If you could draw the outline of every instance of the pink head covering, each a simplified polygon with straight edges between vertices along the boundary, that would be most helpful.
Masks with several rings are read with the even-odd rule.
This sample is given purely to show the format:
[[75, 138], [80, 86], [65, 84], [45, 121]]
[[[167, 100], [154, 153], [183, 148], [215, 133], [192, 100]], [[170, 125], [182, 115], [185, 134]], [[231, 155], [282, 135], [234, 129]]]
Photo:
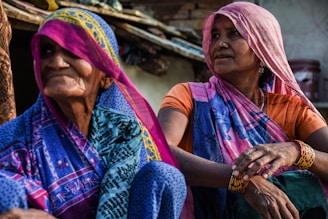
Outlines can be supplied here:
[[220, 14], [229, 18], [243, 38], [247, 41], [250, 47], [257, 56], [273, 74], [273, 85], [267, 88], [268, 92], [283, 94], [289, 94], [300, 97], [308, 106], [320, 115], [320, 114], [308, 98], [304, 94], [300, 88], [289, 65], [284, 49], [282, 36], [280, 26], [275, 17], [267, 10], [253, 3], [247, 2], [235, 2], [221, 8], [217, 11], [211, 14], [205, 21], [203, 29], [203, 50], [207, 64], [212, 74], [215, 74], [209, 56], [209, 48], [211, 41], [211, 33], [216, 15]]

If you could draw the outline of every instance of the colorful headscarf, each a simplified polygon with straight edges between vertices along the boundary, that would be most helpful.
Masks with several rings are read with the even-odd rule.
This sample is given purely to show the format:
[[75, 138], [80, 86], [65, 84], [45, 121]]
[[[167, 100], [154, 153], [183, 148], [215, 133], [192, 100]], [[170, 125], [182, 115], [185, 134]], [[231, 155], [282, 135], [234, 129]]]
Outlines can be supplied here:
[[118, 59], [118, 45], [113, 31], [105, 21], [97, 15], [86, 10], [69, 8], [63, 8], [52, 13], [42, 23], [38, 31], [32, 39], [32, 52], [35, 62], [34, 67], [37, 84], [44, 98], [49, 106], [56, 115], [64, 128], [67, 123], [63, 117], [59, 115], [53, 107], [49, 99], [44, 93], [40, 73], [40, 57], [39, 53], [40, 49], [40, 36], [47, 36], [56, 42], [62, 47], [79, 57], [87, 61], [111, 77], [119, 88], [138, 118], [150, 134], [149, 139], [154, 141], [160, 154], [160, 159], [177, 167], [177, 164], [171, 153], [156, 117], [151, 107], [142, 95], [132, 83], [120, 67]]

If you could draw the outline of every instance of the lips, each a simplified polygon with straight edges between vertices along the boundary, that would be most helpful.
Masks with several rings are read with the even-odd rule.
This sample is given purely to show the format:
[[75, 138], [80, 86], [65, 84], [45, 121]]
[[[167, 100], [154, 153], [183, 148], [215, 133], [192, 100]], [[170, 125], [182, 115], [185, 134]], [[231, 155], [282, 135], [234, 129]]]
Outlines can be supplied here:
[[228, 58], [232, 58], [232, 56], [227, 54], [215, 54], [214, 58], [217, 59], [223, 59]]

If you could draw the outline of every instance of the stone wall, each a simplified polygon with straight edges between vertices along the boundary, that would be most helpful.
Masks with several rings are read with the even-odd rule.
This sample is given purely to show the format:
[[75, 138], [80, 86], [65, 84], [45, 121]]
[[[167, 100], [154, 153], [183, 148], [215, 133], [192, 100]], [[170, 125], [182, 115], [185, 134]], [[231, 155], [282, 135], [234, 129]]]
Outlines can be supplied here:
[[157, 1], [153, 0], [134, 0], [136, 1], [121, 0], [120, 2], [124, 5], [131, 8], [136, 9], [159, 20], [164, 23], [181, 29], [186, 29], [190, 28], [200, 35], [204, 19], [212, 12], [229, 3], [234, 2], [231, 0], [220, 0], [215, 2], [207, 0], [198, 1], [176, 0]]

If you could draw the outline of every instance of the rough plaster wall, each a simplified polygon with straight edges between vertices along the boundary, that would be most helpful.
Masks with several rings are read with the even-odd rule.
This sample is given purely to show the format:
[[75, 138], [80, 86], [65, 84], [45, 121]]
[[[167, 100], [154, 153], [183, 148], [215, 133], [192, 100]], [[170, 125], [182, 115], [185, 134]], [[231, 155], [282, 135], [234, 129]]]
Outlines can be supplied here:
[[[319, 101], [328, 101], [328, 79], [325, 83], [325, 79], [328, 78], [328, 45], [327, 41], [328, 37], [328, 0], [322, 0], [311, 1], [305, 0], [274, 0], [266, 1], [262, 0], [260, 4], [271, 11], [277, 18], [281, 25], [287, 57], [290, 59], [316, 59], [320, 61], [321, 65], [321, 72], [320, 72], [318, 88], [319, 92]], [[323, 90], [325, 85], [327, 90]]]
[[[321, 69], [318, 86], [319, 96], [319, 102], [328, 101], [328, 45], [327, 41], [328, 37], [328, 0], [318, 0], [314, 1], [304, 0], [260, 0], [259, 4], [273, 13], [279, 22], [281, 26], [284, 41], [285, 49], [288, 59], [315, 59], [320, 61], [321, 65]], [[323, 89], [326, 84], [326, 90]]]
[[169, 61], [169, 66], [167, 74], [160, 77], [148, 73], [136, 66], [126, 65], [121, 61], [122, 68], [123, 68], [131, 80], [148, 101], [152, 107], [155, 113], [157, 114], [160, 105], [164, 96], [169, 90], [172, 87], [177, 83], [181, 82], [192, 81], [194, 80], [194, 74], [191, 63], [179, 57], [167, 56], [168, 57], [161, 57]]

